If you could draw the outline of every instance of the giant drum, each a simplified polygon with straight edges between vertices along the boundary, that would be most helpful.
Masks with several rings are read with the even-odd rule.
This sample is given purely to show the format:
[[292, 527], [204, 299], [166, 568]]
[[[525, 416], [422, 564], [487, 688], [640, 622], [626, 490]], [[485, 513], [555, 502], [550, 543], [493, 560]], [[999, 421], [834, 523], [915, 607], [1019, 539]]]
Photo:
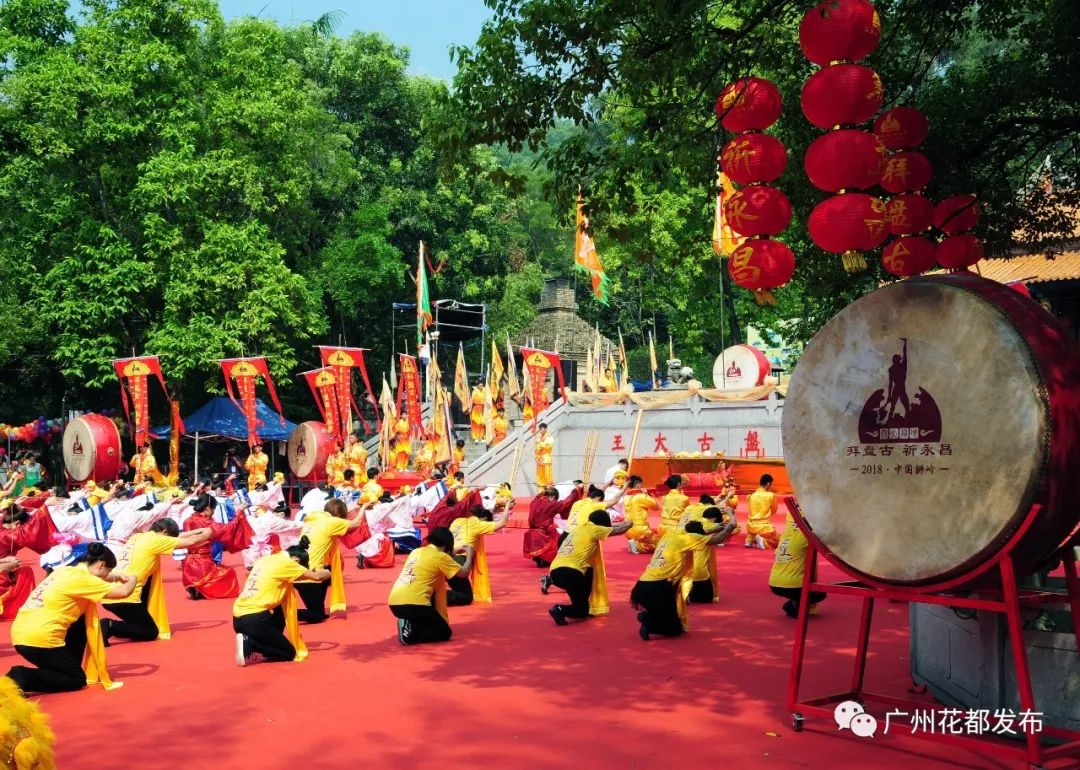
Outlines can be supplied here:
[[726, 348], [715, 360], [713, 370], [714, 387], [721, 390], [741, 390], [753, 388], [762, 385], [771, 372], [771, 364], [766, 356], [754, 346], [740, 344]]
[[287, 458], [290, 469], [297, 479], [312, 483], [326, 480], [326, 466], [328, 458], [336, 449], [333, 435], [326, 430], [323, 421], [307, 421], [297, 425], [287, 441]]
[[835, 565], [870, 584], [907, 586], [919, 590], [940, 590], [972, 583], [1008, 553], [1020, 575], [1033, 572], [1054, 556], [1080, 525], [1080, 352], [1064, 328], [1035, 302], [1008, 287], [967, 273], [911, 279], [882, 288], [845, 308], [818, 333], [802, 355], [789, 386], [783, 412], [785, 458], [793, 489], [814, 542]]
[[120, 433], [115, 423], [103, 415], [90, 413], [76, 418], [67, 423], [63, 436], [63, 456], [67, 475], [74, 481], [80, 483], [92, 480], [96, 482], [111, 481], [119, 478], [123, 464]]

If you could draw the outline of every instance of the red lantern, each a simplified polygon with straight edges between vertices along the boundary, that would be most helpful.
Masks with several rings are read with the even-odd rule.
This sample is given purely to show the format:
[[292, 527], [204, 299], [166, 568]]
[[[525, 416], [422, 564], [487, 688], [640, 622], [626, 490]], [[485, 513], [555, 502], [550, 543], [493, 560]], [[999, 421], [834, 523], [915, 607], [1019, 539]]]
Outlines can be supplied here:
[[879, 116], [874, 124], [874, 132], [888, 149], [895, 150], [911, 149], [918, 146], [926, 139], [929, 129], [928, 120], [922, 112], [914, 108], [903, 106], [898, 106], [886, 111]]
[[720, 161], [723, 172], [734, 182], [741, 185], [751, 184], [757, 182], [770, 182], [780, 177], [786, 167], [787, 155], [783, 144], [775, 137], [759, 133], [747, 133], [735, 137], [727, 143], [721, 152]]
[[866, 0], [822, 0], [816, 6], [807, 12], [801, 23], [799, 33], [800, 45], [806, 58], [813, 63], [823, 66], [839, 60], [857, 61], [863, 59], [875, 49], [880, 39], [881, 29], [880, 19], [873, 5]]
[[869, 132], [851, 129], [843, 129], [824, 134], [816, 139], [808, 149], [803, 163], [808, 177], [812, 184], [820, 189], [830, 192], [865, 189], [877, 184], [882, 177], [886, 161], [886, 149], [877, 137]]
[[936, 228], [947, 234], [955, 234], [971, 230], [978, 224], [980, 216], [980, 208], [977, 199], [971, 195], [955, 195], [944, 199], [937, 204], [934, 211], [933, 223]]
[[934, 267], [936, 260], [936, 245], [926, 238], [917, 236], [909, 236], [895, 239], [884, 248], [882, 256], [882, 263], [886, 270], [894, 275], [905, 277], [921, 274]]
[[887, 204], [887, 211], [890, 224], [890, 232], [895, 235], [903, 235], [921, 233], [928, 229], [933, 223], [934, 203], [920, 194], [908, 193], [893, 197]]
[[825, 251], [842, 254], [845, 268], [849, 272], [858, 272], [866, 269], [866, 263], [861, 254], [882, 245], [888, 234], [888, 221], [885, 202], [876, 197], [861, 193], [848, 193], [831, 197], [822, 202], [811, 212], [807, 224], [809, 234], [813, 242]]
[[930, 181], [932, 177], [932, 168], [929, 160], [922, 153], [915, 151], [903, 151], [892, 154], [887, 160], [880, 182], [882, 188], [890, 193], [913, 192], [923, 189]]
[[937, 262], [944, 268], [952, 270], [962, 270], [975, 264], [983, 258], [984, 252], [982, 242], [975, 236], [969, 233], [948, 236], [937, 245], [936, 256]]
[[804, 115], [815, 126], [825, 129], [840, 125], [864, 123], [877, 114], [883, 104], [883, 86], [879, 76], [870, 68], [855, 64], [837, 64], [822, 69], [812, 75], [804, 85], [801, 96], [801, 104]]
[[740, 133], [750, 130], [762, 130], [773, 124], [780, 116], [782, 104], [779, 90], [771, 81], [755, 77], [741, 79], [725, 87], [718, 97], [715, 107], [715, 111], [725, 129], [734, 133]]
[[783, 285], [792, 277], [795, 266], [795, 258], [790, 248], [781, 242], [768, 239], [750, 239], [739, 246], [728, 261], [729, 274], [734, 282], [741, 287], [754, 291], [759, 304], [775, 303], [770, 290]]
[[753, 185], [739, 190], [725, 201], [723, 211], [727, 223], [736, 234], [748, 237], [767, 235], [774, 235], [783, 231], [790, 223], [792, 212], [790, 201], [782, 191], [766, 185]]

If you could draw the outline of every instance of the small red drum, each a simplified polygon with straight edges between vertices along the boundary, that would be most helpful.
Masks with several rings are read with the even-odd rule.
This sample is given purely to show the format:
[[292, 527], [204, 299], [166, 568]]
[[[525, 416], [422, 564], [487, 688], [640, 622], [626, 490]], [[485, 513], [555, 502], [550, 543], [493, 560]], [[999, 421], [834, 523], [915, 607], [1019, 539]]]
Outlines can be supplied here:
[[1036, 571], [1053, 558], [1080, 525], [1080, 349], [1064, 328], [1039, 305], [1009, 287], [969, 274], [915, 278], [881, 288], [844, 309], [819, 332], [801, 357], [790, 384], [782, 413], [785, 458], [794, 491], [818, 547], [841, 569], [872, 584], [904, 585], [919, 590], [941, 590], [971, 583], [1008, 554], [1020, 575]]
[[326, 431], [324, 422], [317, 421], [306, 421], [298, 425], [289, 437], [287, 444], [287, 459], [291, 471], [298, 480], [314, 483], [326, 480], [326, 467], [327, 461], [336, 448], [333, 435]]
[[80, 483], [92, 480], [96, 482], [111, 481], [119, 478], [123, 465], [120, 434], [116, 425], [111, 419], [99, 414], [87, 414], [69, 421], [63, 435], [63, 456], [67, 475], [74, 481]]
[[713, 380], [715, 388], [722, 390], [741, 390], [753, 388], [762, 385], [771, 371], [771, 365], [768, 359], [763, 353], [753, 346], [740, 344], [726, 348], [716, 359], [713, 368]]

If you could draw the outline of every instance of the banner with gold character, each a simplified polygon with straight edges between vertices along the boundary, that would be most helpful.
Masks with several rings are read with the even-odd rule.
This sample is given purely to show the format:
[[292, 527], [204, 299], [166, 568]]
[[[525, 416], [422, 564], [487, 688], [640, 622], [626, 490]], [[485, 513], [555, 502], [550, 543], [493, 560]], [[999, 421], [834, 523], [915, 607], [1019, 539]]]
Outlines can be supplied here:
[[[263, 377], [275, 408], [283, 427], [285, 422], [274, 384], [265, 357], [246, 357], [220, 360], [224, 375], [229, 398], [243, 414], [247, 424], [249, 445], [259, 444], [258, 428], [261, 424], [256, 415], [255, 390], [257, 377]], [[239, 391], [240, 401], [236, 399]], [[233, 379], [236, 383], [234, 391]]]
[[562, 370], [560, 356], [556, 353], [522, 347], [520, 350], [527, 373], [528, 387], [532, 400], [534, 412], [534, 421], [549, 405], [545, 385], [547, 377], [549, 371], [554, 368], [561, 398], [566, 398], [566, 387]]
[[137, 448], [142, 448], [150, 439], [158, 437], [150, 433], [149, 406], [147, 379], [150, 375], [156, 376], [167, 397], [169, 393], [161, 371], [158, 356], [142, 356], [115, 360], [113, 364], [121, 385], [122, 402], [127, 420], [132, 429], [132, 438]]
[[346, 434], [342, 433], [343, 424], [339, 414], [339, 399], [338, 384], [333, 368], [329, 367], [307, 371], [302, 373], [314, 397], [325, 425], [326, 430], [333, 438], [336, 444], [342, 445]]
[[[337, 404], [337, 411], [340, 421], [339, 436], [343, 439], [347, 434], [352, 432], [352, 411], [354, 409], [366, 432], [370, 430], [361, 410], [355, 402], [352, 387], [352, 368], [359, 369], [363, 383], [373, 403], [375, 398], [366, 368], [363, 353], [369, 349], [331, 346], [319, 346], [323, 367], [333, 367], [336, 382]], [[376, 409], [377, 431], [381, 427]]]
[[[399, 354], [399, 371], [398, 375], [399, 385], [397, 401], [397, 415], [406, 414], [412, 435], [423, 435], [424, 431], [422, 421], [421, 406], [420, 380], [416, 357], [404, 354]], [[402, 410], [403, 401], [405, 405], [405, 411]]]

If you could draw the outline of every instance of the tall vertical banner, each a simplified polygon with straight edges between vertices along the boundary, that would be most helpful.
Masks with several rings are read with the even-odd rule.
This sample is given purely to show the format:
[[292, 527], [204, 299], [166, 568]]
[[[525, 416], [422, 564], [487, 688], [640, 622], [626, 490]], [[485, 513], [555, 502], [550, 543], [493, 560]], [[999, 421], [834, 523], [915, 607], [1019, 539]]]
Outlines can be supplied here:
[[393, 397], [390, 386], [384, 375], [379, 401], [382, 413], [382, 421], [380, 432], [379, 454], [381, 467], [385, 469], [391, 465], [391, 446], [393, 430], [393, 426], [396, 420]]
[[609, 282], [595, 246], [589, 221], [585, 213], [582, 198], [579, 192], [577, 200], [574, 255], [576, 267], [585, 271], [590, 276], [592, 292], [600, 303], [607, 305], [607, 290]]
[[[367, 432], [369, 427], [363, 416], [362, 410], [356, 405], [352, 388], [352, 369], [356, 367], [360, 371], [363, 383], [372, 401], [375, 397], [366, 368], [363, 354], [367, 349], [359, 348], [328, 346], [319, 346], [323, 367], [332, 367], [336, 384], [337, 412], [339, 416], [340, 426], [337, 432], [342, 441], [352, 430], [352, 410], [354, 410]], [[378, 410], [376, 410], [378, 428], [382, 426], [378, 421]]]
[[561, 397], [566, 399], [566, 388], [559, 355], [551, 352], [522, 347], [521, 352], [526, 369], [528, 381], [528, 389], [532, 398], [534, 413], [534, 421], [549, 405], [544, 385], [549, 371], [554, 369]]
[[468, 413], [471, 408], [471, 391], [468, 384], [468, 379], [463, 350], [463, 348], [459, 342], [459, 350], [455, 367], [454, 382], [454, 392], [460, 403], [462, 411]]
[[335, 369], [331, 367], [322, 368], [308, 371], [301, 373], [312, 392], [328, 433], [334, 438], [335, 443], [343, 446], [346, 434], [343, 429], [344, 424], [340, 417], [339, 410], [339, 392]]
[[[257, 377], [263, 377], [275, 408], [279, 414], [281, 425], [285, 425], [282, 409], [265, 357], [248, 357], [242, 358], [224, 359], [220, 362], [224, 373], [228, 396], [244, 416], [247, 424], [249, 445], [259, 444], [258, 428], [261, 424], [256, 415], [255, 390]], [[237, 391], [240, 397], [238, 402]], [[233, 382], [235, 379], [235, 391]]]
[[149, 408], [147, 378], [151, 375], [156, 376], [163, 390], [168, 398], [168, 390], [161, 371], [158, 356], [143, 356], [113, 360], [114, 369], [120, 381], [122, 402], [127, 420], [132, 429], [132, 438], [137, 448], [142, 448], [151, 438], [157, 438], [149, 431]]
[[507, 357], [506, 370], [507, 378], [506, 395], [512, 399], [518, 395], [519, 391], [519, 385], [515, 357], [511, 344], [509, 334], [506, 335], [506, 349]]
[[491, 363], [491, 372], [489, 380], [489, 388], [492, 392], [495, 400], [498, 401], [498, 396], [504, 372], [504, 369], [499, 350], [494, 338], [492, 340]]
[[452, 462], [452, 454], [453, 450], [451, 406], [452, 398], [450, 391], [443, 388], [440, 383], [437, 387], [434, 405], [433, 420], [433, 429], [435, 449], [433, 459], [434, 464]]
[[432, 316], [429, 289], [426, 268], [426, 257], [424, 244], [421, 240], [419, 250], [416, 283], [417, 299], [416, 303], [417, 321], [417, 346], [418, 350], [424, 343], [424, 332], [432, 322]]
[[[404, 354], [399, 354], [400, 368], [398, 377], [399, 383], [397, 402], [397, 415], [406, 414], [412, 435], [423, 435], [421, 408], [420, 380], [416, 357]], [[403, 402], [406, 408], [405, 412], [401, 411]]]

